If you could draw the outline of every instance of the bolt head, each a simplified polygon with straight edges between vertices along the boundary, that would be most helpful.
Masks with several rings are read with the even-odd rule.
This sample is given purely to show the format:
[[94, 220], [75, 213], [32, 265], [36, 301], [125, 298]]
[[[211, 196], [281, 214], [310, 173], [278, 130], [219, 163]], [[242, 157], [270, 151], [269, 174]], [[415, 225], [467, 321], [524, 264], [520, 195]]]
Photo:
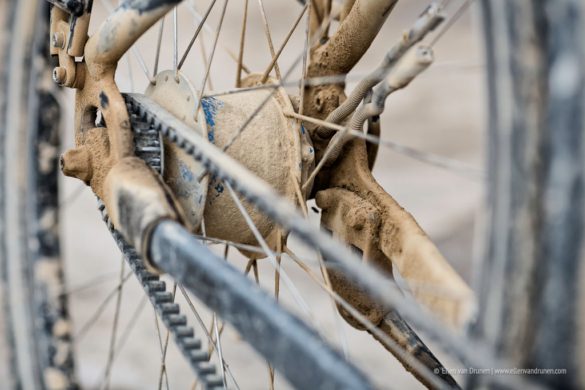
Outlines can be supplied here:
[[87, 148], [83, 147], [78, 147], [80, 148], [71, 149], [64, 153], [60, 158], [60, 164], [62, 172], [67, 176], [78, 178], [88, 184], [92, 176], [92, 169], [90, 155]]
[[57, 67], [55, 68], [54, 68], [52, 76], [55, 83], [62, 85], [65, 83], [67, 75], [66, 69], [63, 67]]

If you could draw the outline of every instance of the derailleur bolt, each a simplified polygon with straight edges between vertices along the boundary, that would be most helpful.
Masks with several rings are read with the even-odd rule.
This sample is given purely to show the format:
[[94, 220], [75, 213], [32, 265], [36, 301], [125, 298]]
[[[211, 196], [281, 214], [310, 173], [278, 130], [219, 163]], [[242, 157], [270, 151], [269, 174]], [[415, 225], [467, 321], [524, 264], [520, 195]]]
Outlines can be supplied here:
[[53, 79], [57, 84], [61, 85], [65, 83], [67, 75], [66, 69], [63, 67], [55, 67], [52, 74]]

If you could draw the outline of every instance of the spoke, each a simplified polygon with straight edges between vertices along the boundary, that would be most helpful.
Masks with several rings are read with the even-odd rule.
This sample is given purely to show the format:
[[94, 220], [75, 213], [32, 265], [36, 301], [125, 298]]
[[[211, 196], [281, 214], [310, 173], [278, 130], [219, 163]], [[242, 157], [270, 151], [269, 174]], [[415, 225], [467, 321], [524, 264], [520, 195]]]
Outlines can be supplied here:
[[323, 17], [321, 19], [322, 23], [320, 27], [321, 32], [320, 39], [323, 41], [328, 39], [329, 28], [332, 20], [331, 13], [331, 2], [325, 2], [324, 5], [325, 8]]
[[[209, 346], [212, 348], [212, 352], [217, 349], [216, 343], [211, 334], [197, 310], [187, 292], [182, 285], [179, 285], [179, 288], [189, 307], [196, 318], [201, 328], [204, 332], [209, 342]], [[232, 373], [228, 364], [222, 359], [222, 363], [227, 373], [230, 377], [232, 381], [236, 386], [238, 390], [240, 387]], [[220, 336], [223, 332], [223, 323], [219, 331]], [[194, 389], [198, 383], [195, 379], [193, 386]], [[211, 359], [211, 352], [210, 357]]]
[[[410, 62], [397, 64], [390, 74], [390, 78], [396, 77], [396, 81], [392, 82], [387, 79], [383, 81], [374, 89], [372, 98], [362, 104], [353, 114], [350, 121], [350, 125], [332, 136], [319, 162], [304, 184], [303, 189], [311, 183], [318, 173], [330, 160], [335, 161], [339, 156], [345, 143], [355, 135], [363, 132], [364, 123], [371, 118], [379, 116], [384, 111], [386, 99], [389, 95], [406, 87], [415, 78], [427, 69], [433, 60], [432, 51], [427, 48], [420, 48], [413, 52], [409, 52], [419, 55], [423, 53], [425, 54], [416, 67]], [[327, 119], [333, 122], [330, 114]]]
[[[213, 327], [215, 336], [216, 344], [216, 348], [218, 355], [224, 388], [227, 389], [226, 374], [225, 369], [222, 349], [221, 342], [221, 336], [223, 329], [223, 322], [220, 331], [218, 324], [217, 314], [214, 311], [213, 316]], [[224, 254], [223, 258], [227, 263], [227, 259], [229, 251], [229, 246], [226, 244], [224, 248]], [[211, 350], [209, 354], [211, 360], [211, 355], [212, 351]]]
[[[346, 334], [340, 320], [339, 316], [335, 316], [335, 320], [340, 342], [344, 356], [348, 360], [349, 355]], [[306, 201], [303, 197], [301, 190], [300, 185], [297, 181], [293, 179], [293, 183], [295, 186], [295, 190], [304, 215], [305, 219], [309, 219], [307, 206], [306, 205]], [[332, 289], [331, 284], [328, 273], [326, 271], [322, 256], [319, 252], [316, 252], [319, 266], [323, 280], [325, 281], [326, 286]], [[335, 301], [331, 298], [330, 302], [332, 306], [333, 313], [337, 312], [336, 311]], [[278, 250], [279, 254], [283, 253], [282, 252], [282, 244]]]
[[317, 275], [292, 252], [289, 248], [285, 246], [284, 251], [302, 270], [310, 276], [312, 280], [328, 294], [341, 306], [370, 332], [374, 335], [397, 356], [409, 365], [414, 372], [419, 375], [431, 384], [436, 388], [445, 388], [446, 384], [441, 380], [426, 366], [407, 351], [402, 348], [399, 344], [383, 332], [366, 317], [357, 310], [340, 296], [331, 288], [324, 284]]
[[[68, 296], [74, 294], [84, 291], [97, 286], [104, 283], [112, 280], [112, 277], [118, 272], [108, 272], [90, 279], [87, 281], [69, 289], [61, 292], [57, 295], [60, 297]], [[63, 284], [59, 290], [65, 289], [65, 284]]]
[[[335, 321], [336, 325], [339, 339], [345, 359], [349, 361], [349, 350], [347, 340], [347, 335], [344, 329], [339, 315], [335, 315]], [[324, 279], [325, 285], [329, 290], [333, 291], [333, 288], [322, 257], [321, 253], [317, 252], [317, 257], [322, 278]], [[329, 297], [331, 298], [330, 302], [332, 306], [333, 313], [337, 312], [335, 301], [334, 297]]]
[[228, 0], [224, 0], [224, 2], [220, 18], [219, 24], [216, 30], [214, 41], [211, 53], [208, 62], [207, 67], [203, 81], [200, 89], [199, 98], [196, 104], [195, 115], [195, 119], [197, 119], [201, 105], [201, 100], [204, 93], [207, 82], [210, 72], [217, 46], [220, 34], [222, 29], [228, 3]]
[[111, 372], [115, 349], [118, 325], [119, 324], [120, 312], [123, 293], [123, 285], [125, 265], [126, 264], [124, 258], [121, 259], [120, 276], [120, 282], [117, 291], [116, 307], [115, 309], [114, 318], [110, 340], [108, 358], [104, 375], [100, 388], [109, 389], [110, 385]]
[[[454, 71], [457, 76], [464, 71], [474, 71], [485, 68], [485, 64], [477, 63], [468, 63], [446, 62], [444, 63], [438, 63], [429, 68], [426, 73], [422, 74], [420, 78], [428, 77], [432, 74], [444, 76], [445, 70]], [[303, 78], [298, 79], [276, 82], [248, 87], [231, 89], [220, 91], [215, 91], [209, 94], [205, 94], [204, 97], [214, 97], [233, 94], [266, 89], [272, 89], [282, 87], [297, 87]], [[359, 73], [352, 73], [348, 74], [334, 75], [327, 76], [309, 77], [305, 79], [305, 86], [318, 86], [343, 82], [354, 81], [359, 81], [371, 74]]]
[[140, 302], [131, 316], [129, 321], [123, 331], [121, 335], [120, 340], [116, 346], [115, 350], [114, 359], [120, 354], [127, 341], [129, 338], [132, 331], [135, 327], [142, 312], [146, 306], [147, 298], [146, 293], [142, 297]]
[[462, 177], [476, 181], [486, 181], [485, 173], [481, 170], [471, 166], [466, 163], [439, 155], [420, 150], [404, 145], [399, 144], [392, 141], [382, 140], [378, 137], [359, 132], [355, 132], [351, 129], [349, 134], [355, 137], [364, 139], [369, 142], [378, 144], [404, 156], [451, 172], [457, 174]]
[[[419, 77], [423, 78], [435, 75], [445, 76], [445, 70], [455, 71], [454, 75], [460, 75], [465, 71], [476, 71], [485, 68], [485, 64], [477, 63], [439, 63], [435, 64]], [[237, 88], [220, 91], [214, 91], [213, 93], [205, 94], [204, 97], [215, 97], [234, 94], [267, 89], [273, 89], [281, 87], [295, 87], [299, 85], [301, 78], [297, 79], [252, 86], [251, 87]], [[309, 77], [305, 79], [305, 86], [318, 86], [343, 82], [354, 81], [360, 81], [369, 74], [357, 73], [335, 75], [327, 76]]]
[[[194, 4], [194, 0], [188, 2], [189, 8], [196, 19], [200, 21], [202, 20], [202, 16], [198, 12]], [[231, 50], [224, 45], [219, 45], [237, 65], [238, 61], [238, 56]], [[206, 32], [212, 34], [214, 33], [207, 23], [204, 23], [203, 28]], [[251, 73], [250, 69], [244, 64], [242, 64], [242, 70], [248, 74]]]
[[378, 137], [360, 132], [352, 130], [347, 127], [288, 111], [283, 114], [289, 117], [298, 119], [337, 131], [346, 131], [348, 135], [366, 140], [368, 142], [377, 144], [385, 147], [395, 152], [427, 164], [440, 168], [445, 169], [464, 177], [474, 180], [485, 181], [485, 175], [480, 169], [472, 167], [463, 162], [439, 155], [423, 151], [418, 150], [414, 148], [396, 143], [392, 141], [382, 140]]
[[[277, 89], [273, 89], [266, 97], [257, 107], [254, 111], [247, 119], [238, 129], [228, 142], [224, 146], [222, 149], [225, 152], [240, 136], [245, 130], [251, 122], [255, 117], [262, 109], [273, 97], [276, 93]], [[306, 51], [303, 51], [293, 62], [287, 71], [282, 78], [282, 81], [286, 81], [290, 76], [300, 61], [304, 58]], [[312, 42], [306, 47], [311, 47]]]
[[[276, 89], [282, 87], [297, 87], [302, 79], [295, 79], [293, 80], [276, 82], [267, 84], [251, 86], [252, 87], [238, 88], [221, 91], [216, 91], [210, 94], [203, 95], [206, 97], [214, 97], [234, 94], [252, 91], [271, 89]], [[343, 75], [327, 76], [308, 78], [305, 79], [305, 86], [316, 86], [325, 85], [333, 83], [344, 82], [350, 79], [361, 79], [361, 75], [356, 74], [354, 75]]]
[[178, 68], [181, 69], [192, 47], [205, 23], [215, 4], [217, 0], [213, 0], [206, 12], [200, 21], [181, 59], [178, 65]]
[[282, 255], [283, 239], [282, 231], [279, 229], [277, 236], [276, 259], [278, 266], [275, 270], [274, 291], [275, 299], [278, 303], [279, 298], [280, 286], [280, 274], [279, 270], [281, 266]]
[[257, 260], [255, 260], [252, 262], [252, 266], [253, 274], [257, 284], [260, 285], [259, 274], [258, 264]]
[[[161, 360], [163, 360], [164, 352], [164, 347], [158, 317], [156, 311], [157, 310], [153, 310], [155, 325], [157, 333], [157, 337], [158, 339], [161, 356]], [[166, 366], [164, 369], [164, 377], [165, 381], [166, 389], [169, 390], [168, 375], [166, 371]], [[160, 385], [160, 380], [159, 383], [159, 389], [161, 384]]]
[[178, 82], [178, 10], [176, 6], [173, 10], [173, 67], [175, 74], [175, 78]]
[[231, 246], [238, 249], [241, 249], [252, 252], [264, 254], [264, 251], [259, 247], [250, 245], [242, 244], [231, 241], [197, 235], [193, 236], [204, 241], [208, 241], [214, 244], [223, 244]]
[[153, 311], [154, 317], [155, 326], [157, 333], [157, 337], [159, 342], [159, 346], [161, 354], [161, 360], [164, 349], [161, 331], [160, 328], [159, 319], [158, 321], [158, 316], [155, 310]]
[[134, 76], [133, 71], [129, 56], [127, 55], [124, 56], [126, 57], [125, 60], [127, 65], [128, 71], [129, 80], [130, 84], [130, 89], [132, 93], [137, 92], [135, 91], [135, 87]]
[[221, 344], [221, 339], [219, 330], [217, 317], [215, 313], [213, 315], [213, 327], [216, 341], [217, 349], [218, 356], [220, 364], [220, 368], [223, 382], [224, 388], [227, 388], [226, 375], [224, 364], [223, 354]]
[[147, 298], [146, 294], [144, 294], [140, 302], [136, 307], [130, 318], [130, 319], [124, 328], [121, 335], [120, 340], [115, 346], [114, 353], [112, 359], [112, 363], [118, 357], [129, 338], [136, 324], [138, 319], [144, 308], [146, 306]]
[[248, 8], [248, 0], [245, 0], [244, 5], [244, 9], [242, 25], [240, 37], [240, 43], [238, 59], [237, 61], [236, 80], [235, 86], [238, 88], [241, 86], [241, 77], [243, 60], [244, 52], [245, 36], [247, 24]]
[[308, 218], [308, 211], [306, 201], [302, 193], [301, 187], [299, 181], [295, 179], [297, 178], [291, 177], [294, 186], [295, 194], [304, 216]]
[[165, 18], [164, 15], [160, 22], [159, 32], [158, 33], [157, 46], [156, 50], [154, 68], [152, 77], [153, 81], [158, 73], [159, 62], [160, 58], [160, 54], [162, 43], [162, 39], [164, 31]]
[[292, 281], [287, 274], [276, 261], [276, 257], [256, 227], [249, 214], [236, 194], [229, 183], [225, 180], [224, 184], [227, 188], [232, 198], [246, 222], [248, 226], [263, 249], [267, 256], [271, 265], [278, 271], [297, 304], [311, 320], [314, 320], [308, 305], [302, 297]]
[[310, 40], [311, 20], [312, 0], [309, 3], [308, 8], [306, 26], [304, 46], [302, 56], [302, 71], [301, 82], [299, 86], [299, 94], [300, 98], [299, 109], [299, 114], [303, 115], [304, 111], [304, 100], [306, 84], [307, 66], [307, 62], [310, 45]]
[[245, 270], [244, 274], [247, 275], [248, 275], [250, 270], [254, 267], [254, 271], [256, 282], [259, 283], [259, 279], [257, 273], [257, 261], [254, 259], [250, 259], [252, 260], [248, 260]]
[[109, 293], [89, 319], [89, 320], [85, 322], [78, 332], [74, 337], [76, 343], [80, 343], [81, 340], [87, 333], [97, 322], [97, 321], [106, 308], [108, 304], [116, 295], [121, 285], [125, 284], [132, 274], [130, 270], [124, 277], [121, 283], [119, 284]]
[[260, 83], [265, 83], [270, 73], [275, 66], [279, 57], [288, 43], [290, 38], [296, 29], [302, 18], [304, 14], [307, 10], [310, 5], [306, 4], [293, 25], [287, 34], [284, 40], [276, 54], [272, 56], [272, 59], [269, 65], [263, 73]]
[[429, 46], [432, 47], [442, 38], [445, 34], [456, 22], [465, 12], [467, 10], [474, 0], [465, 0], [461, 5], [453, 16], [447, 23], [444, 27], [434, 38], [431, 42]]
[[[208, 62], [207, 57], [208, 59], [205, 41], [205, 39], [201, 39], [199, 40], [200, 44], [200, 50], [204, 68], [207, 68], [208, 64]], [[209, 76], [207, 85], [209, 90], [213, 90], [213, 85], [211, 77], [210, 78]], [[201, 180], [197, 181], [201, 183], [202, 177]]]
[[[271, 58], [275, 58], [276, 56], [271, 35], [270, 29], [265, 11], [263, 0], [258, 0], [260, 10], [263, 21], [264, 30], [269, 48], [270, 52]], [[279, 67], [276, 60], [274, 64], [274, 69], [276, 74], [276, 78], [279, 80], [282, 79]]]
[[59, 203], [59, 208], [63, 208], [66, 209], [79, 198], [84, 191], [87, 187], [88, 186], [84, 183], [82, 182], [78, 184], [78, 185], [63, 201]]
[[[274, 276], [274, 293], [276, 302], [280, 301], [279, 300], [280, 284], [280, 274], [279, 270], [281, 266], [282, 255], [282, 251], [284, 238], [281, 230], [279, 229], [277, 234], [276, 251], [276, 258], [278, 266], [278, 269], [275, 269]], [[273, 367], [269, 364], [270, 389], [274, 390], [275, 372]]]
[[[140, 302], [130, 317], [130, 319], [124, 328], [119, 342], [116, 344], [113, 357], [112, 362], [119, 356], [123, 348], [130, 337], [131, 334], [134, 329], [138, 319], [143, 310], [146, 305], [148, 295], [144, 294]], [[105, 370], [104, 373], [99, 376], [103, 378], [105, 375]]]
[[138, 62], [142, 70], [148, 81], [152, 83], [152, 79], [150, 76], [148, 68], [142, 56], [135, 45], [131, 46], [131, 51], [135, 58]]
[[[212, 332], [211, 335], [211, 343], [208, 347], [208, 359], [209, 361], [212, 357], [214, 352], [218, 350], [217, 345], [217, 339], [214, 332]], [[224, 324], [220, 325], [219, 333], [220, 337], [223, 333], [224, 329]], [[210, 324], [208, 328], [209, 329], [213, 330], [214, 325], [214, 321], [212, 317]]]
[[[246, 267], [245, 274], [246, 276], [252, 268], [256, 284], [260, 287], [260, 281], [258, 269], [258, 263], [257, 259], [250, 259]], [[268, 370], [269, 378], [269, 389], [274, 390], [274, 369], [268, 361], [265, 361]]]

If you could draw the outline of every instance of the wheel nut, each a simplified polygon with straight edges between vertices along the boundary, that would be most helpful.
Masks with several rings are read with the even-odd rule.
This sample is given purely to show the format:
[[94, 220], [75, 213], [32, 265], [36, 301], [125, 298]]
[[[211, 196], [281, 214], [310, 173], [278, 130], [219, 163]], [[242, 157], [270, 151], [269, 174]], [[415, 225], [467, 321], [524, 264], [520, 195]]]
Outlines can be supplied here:
[[55, 67], [53, 71], [53, 79], [57, 84], [61, 85], [65, 83], [67, 74], [66, 69], [62, 67]]
[[90, 155], [85, 147], [78, 147], [80, 148], [71, 149], [63, 154], [60, 159], [60, 164], [62, 172], [67, 176], [78, 178], [88, 184], [92, 176], [92, 169]]
[[55, 32], [52, 36], [52, 46], [55, 48], [59, 48], [63, 49], [64, 47], [64, 34], [60, 32]]

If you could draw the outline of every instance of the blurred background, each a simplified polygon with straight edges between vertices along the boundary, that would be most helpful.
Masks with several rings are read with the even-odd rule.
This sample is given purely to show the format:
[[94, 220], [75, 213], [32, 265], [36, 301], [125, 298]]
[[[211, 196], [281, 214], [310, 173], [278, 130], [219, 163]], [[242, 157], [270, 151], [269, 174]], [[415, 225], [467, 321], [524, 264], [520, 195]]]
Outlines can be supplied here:
[[[471, 7], [435, 45], [435, 64], [407, 88], [390, 96], [382, 118], [382, 139], [459, 161], [481, 170], [484, 159], [485, 98], [481, 32], [475, 8]], [[77, 180], [62, 177], [62, 233], [67, 269], [67, 281], [76, 339], [77, 368], [84, 388], [98, 388], [103, 379], [113, 325], [121, 263], [121, 256], [98, 214], [95, 196]], [[426, 163], [382, 147], [373, 173], [381, 184], [398, 202], [414, 216], [447, 258], [469, 283], [473, 282], [472, 265], [478, 246], [477, 217], [481, 208], [483, 184], [479, 177], [470, 177]], [[123, 286], [117, 339], [121, 346], [116, 356], [111, 379], [111, 389], [161, 388], [186, 389], [192, 388], [194, 380], [171, 340], [165, 361], [167, 376], [161, 376], [161, 349], [167, 335], [161, 322], [159, 333], [154, 314], [134, 276], [130, 276]], [[355, 330], [335, 316], [329, 299], [301, 270], [285, 258], [282, 264], [309, 305], [314, 318], [310, 320], [333, 345], [343, 350], [342, 338], [346, 338], [348, 358], [371, 376], [380, 388], [421, 388], [400, 364], [367, 334]], [[428, 4], [429, 0], [400, 1], [368, 52], [348, 77], [347, 91], [351, 91], [357, 81], [380, 63], [385, 53], [401, 36]], [[238, 52], [244, 1], [230, 1], [228, 6], [211, 72], [211, 90], [219, 91], [235, 87], [236, 64], [227, 51]], [[268, 389], [268, 370], [262, 359], [227, 326], [221, 339], [224, 358], [241, 389]], [[244, 62], [252, 71], [263, 71], [271, 60], [257, 0], [249, 3]], [[209, 55], [222, 7], [221, 0], [216, 5], [203, 31], [204, 51], [197, 40], [183, 69], [199, 90], [205, 68], [202, 54]], [[264, 4], [275, 47], [278, 48], [301, 10], [301, 6], [294, 0], [266, 1]], [[187, 0], [179, 8], [178, 19], [179, 54], [183, 52], [209, 3], [205, 0]], [[135, 54], [129, 53], [119, 65], [118, 82], [123, 91], [143, 92], [148, 83]], [[278, 62], [284, 73], [302, 52], [305, 26], [301, 22]], [[137, 49], [152, 73], [159, 26], [155, 26], [137, 43]], [[73, 91], [64, 91], [62, 102], [67, 120], [63, 124], [64, 150], [73, 146]], [[172, 17], [169, 13], [166, 18], [159, 70], [172, 69]], [[108, 9], [116, 5], [108, 0], [95, 0], [91, 32], [106, 17]], [[267, 262], [259, 261], [261, 284], [270, 292], [273, 288], [274, 271]], [[195, 305], [207, 327], [213, 317], [201, 302], [194, 300]], [[281, 290], [282, 301], [294, 311], [298, 311], [287, 289]], [[246, 259], [232, 252], [231, 262], [243, 270]], [[302, 70], [297, 66], [289, 80], [298, 80]], [[459, 2], [452, 2], [447, 14], [454, 14]], [[310, 256], [309, 252], [296, 243], [295, 250]], [[277, 388], [287, 386], [277, 374]], [[286, 89], [293, 95], [299, 92], [294, 85]], [[443, 360], [445, 367], [456, 368], [455, 363]], [[204, 333], [198, 328], [199, 337], [205, 340]], [[218, 253], [223, 253], [223, 246], [217, 246]], [[177, 294], [177, 300], [181, 303], [185, 299]], [[195, 318], [189, 320], [198, 327]]]

